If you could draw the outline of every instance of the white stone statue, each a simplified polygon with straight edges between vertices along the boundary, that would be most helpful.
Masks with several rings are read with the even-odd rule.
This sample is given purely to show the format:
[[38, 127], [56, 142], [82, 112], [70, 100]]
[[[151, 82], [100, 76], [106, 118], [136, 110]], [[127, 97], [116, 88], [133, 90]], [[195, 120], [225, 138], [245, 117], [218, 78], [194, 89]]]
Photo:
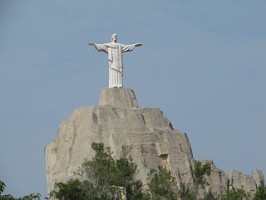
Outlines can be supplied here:
[[117, 35], [113, 34], [111, 38], [111, 42], [102, 44], [90, 43], [88, 44], [95, 47], [97, 51], [102, 51], [106, 53], [108, 53], [109, 69], [109, 88], [115, 88], [115, 87], [119, 88], [123, 87], [123, 83], [122, 79], [123, 73], [123, 64], [122, 53], [126, 52], [131, 51], [136, 47], [138, 46], [142, 46], [143, 45], [139, 43], [128, 45], [117, 43]]

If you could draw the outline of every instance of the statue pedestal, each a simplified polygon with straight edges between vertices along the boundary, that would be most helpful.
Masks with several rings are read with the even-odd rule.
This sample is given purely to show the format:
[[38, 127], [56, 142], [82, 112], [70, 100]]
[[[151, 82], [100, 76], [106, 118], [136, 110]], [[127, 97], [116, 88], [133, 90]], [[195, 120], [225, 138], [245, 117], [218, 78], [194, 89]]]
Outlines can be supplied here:
[[106, 105], [110, 105], [110, 106], [126, 108], [139, 107], [138, 104], [134, 91], [130, 89], [122, 88], [106, 88], [108, 89], [103, 89], [101, 92], [99, 100], [99, 105], [101, 106]]

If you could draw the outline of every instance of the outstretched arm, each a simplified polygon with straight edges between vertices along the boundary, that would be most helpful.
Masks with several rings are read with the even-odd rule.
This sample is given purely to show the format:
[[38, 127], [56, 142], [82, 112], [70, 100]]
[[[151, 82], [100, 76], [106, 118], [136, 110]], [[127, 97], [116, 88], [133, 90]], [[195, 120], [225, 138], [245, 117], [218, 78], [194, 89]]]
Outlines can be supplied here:
[[134, 43], [136, 44], [126, 45], [122, 45], [122, 48], [123, 52], [127, 52], [132, 51], [135, 47], [142, 46], [142, 44], [140, 43]]
[[90, 43], [87, 45], [94, 46], [97, 51], [102, 51], [107, 53], [108, 50], [106, 45], [102, 44]]

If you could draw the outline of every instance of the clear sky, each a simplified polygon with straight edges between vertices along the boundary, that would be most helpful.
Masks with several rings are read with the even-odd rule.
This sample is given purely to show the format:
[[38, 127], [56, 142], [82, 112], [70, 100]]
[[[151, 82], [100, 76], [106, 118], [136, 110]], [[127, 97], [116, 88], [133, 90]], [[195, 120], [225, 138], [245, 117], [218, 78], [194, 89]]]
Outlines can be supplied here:
[[266, 1], [260, 0], [215, 0], [203, 1], [173, 0], [165, 1], [157, 0], [137, 1], [81, 0], [77, 1], [69, 0], [0, 0], [0, 172], [0, 177], [7, 185], [6, 192], [19, 196], [39, 191], [44, 198], [46, 194], [46, 185], [44, 151], [45, 145], [56, 138], [58, 128], [61, 122], [69, 117], [77, 107], [89, 105], [97, 105], [100, 90], [108, 86], [108, 66], [106, 54], [95, 51], [88, 43], [93, 42], [103, 43], [110, 41], [111, 33], [117, 33], [119, 42], [127, 44], [139, 42], [144, 45], [124, 55], [124, 87], [134, 89], [141, 107], [159, 107], [177, 130], [188, 133], [195, 159], [212, 159], [217, 167], [227, 172], [234, 169], [249, 174], [256, 168], [261, 169], [266, 174], [266, 30]]

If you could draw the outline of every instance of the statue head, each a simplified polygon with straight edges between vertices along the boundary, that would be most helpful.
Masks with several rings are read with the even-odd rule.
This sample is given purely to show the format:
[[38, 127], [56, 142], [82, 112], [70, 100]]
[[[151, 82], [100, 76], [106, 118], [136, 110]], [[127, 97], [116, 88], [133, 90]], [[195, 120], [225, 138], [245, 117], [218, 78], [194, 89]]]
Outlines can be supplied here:
[[113, 42], [117, 42], [117, 34], [115, 32], [113, 35], [112, 33], [111, 41]]

